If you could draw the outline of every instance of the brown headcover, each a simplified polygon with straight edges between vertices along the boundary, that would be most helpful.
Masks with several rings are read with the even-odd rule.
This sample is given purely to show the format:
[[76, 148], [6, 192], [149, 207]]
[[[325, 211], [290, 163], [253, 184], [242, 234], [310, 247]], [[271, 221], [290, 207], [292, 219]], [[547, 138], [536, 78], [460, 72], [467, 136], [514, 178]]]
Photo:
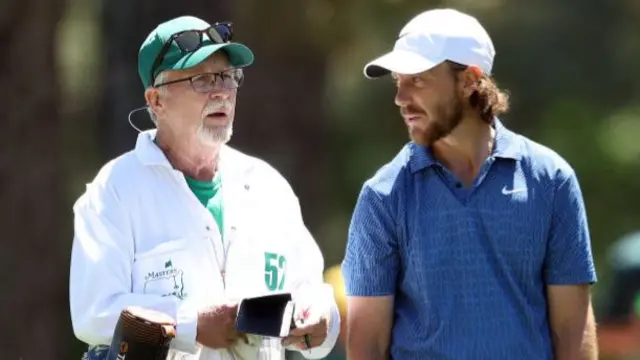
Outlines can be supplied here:
[[116, 327], [110, 349], [110, 354], [117, 354], [117, 359], [122, 360], [165, 360], [170, 346], [171, 341], [176, 335], [176, 321], [167, 314], [152, 310], [135, 307], [129, 307], [122, 311]]

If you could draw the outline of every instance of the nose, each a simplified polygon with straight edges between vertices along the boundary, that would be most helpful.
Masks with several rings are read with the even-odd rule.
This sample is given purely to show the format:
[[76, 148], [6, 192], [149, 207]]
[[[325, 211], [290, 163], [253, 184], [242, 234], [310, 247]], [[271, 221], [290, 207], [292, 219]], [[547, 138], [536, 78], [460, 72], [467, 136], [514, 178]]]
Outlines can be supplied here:
[[400, 107], [408, 105], [410, 103], [411, 99], [409, 92], [404, 86], [400, 85], [399, 85], [396, 92], [395, 98], [394, 100], [396, 105]]
[[231, 90], [230, 90], [223, 88], [217, 87], [213, 90], [209, 94], [210, 99], [215, 100], [215, 99], [222, 100], [228, 100], [231, 95]]

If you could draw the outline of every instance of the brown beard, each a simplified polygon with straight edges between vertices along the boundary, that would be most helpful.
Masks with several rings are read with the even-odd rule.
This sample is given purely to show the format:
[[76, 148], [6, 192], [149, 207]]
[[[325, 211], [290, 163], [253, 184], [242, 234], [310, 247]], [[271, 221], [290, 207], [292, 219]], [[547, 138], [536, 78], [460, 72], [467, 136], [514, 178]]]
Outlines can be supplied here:
[[[430, 146], [438, 140], [450, 134], [459, 124], [462, 120], [463, 112], [463, 104], [461, 100], [458, 96], [454, 96], [452, 100], [446, 104], [440, 104], [435, 111], [436, 117], [428, 124], [426, 128], [415, 127], [410, 129], [410, 138], [417, 144], [423, 146]], [[409, 108], [409, 112], [418, 112], [413, 109]]]

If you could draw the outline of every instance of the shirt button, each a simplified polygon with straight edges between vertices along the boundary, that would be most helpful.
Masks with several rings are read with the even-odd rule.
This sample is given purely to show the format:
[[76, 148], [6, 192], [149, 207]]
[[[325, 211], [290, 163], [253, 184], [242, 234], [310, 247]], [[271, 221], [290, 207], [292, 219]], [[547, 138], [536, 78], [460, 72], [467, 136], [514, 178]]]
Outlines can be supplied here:
[[458, 184], [457, 182], [455, 186], [457, 187], [455, 188], [461, 188], [462, 186], [462, 184], [458, 182]]
[[207, 225], [206, 228], [207, 231], [210, 231], [211, 230], [210, 226]]
[[244, 186], [245, 190], [249, 190], [250, 188], [249, 184], [245, 184]]

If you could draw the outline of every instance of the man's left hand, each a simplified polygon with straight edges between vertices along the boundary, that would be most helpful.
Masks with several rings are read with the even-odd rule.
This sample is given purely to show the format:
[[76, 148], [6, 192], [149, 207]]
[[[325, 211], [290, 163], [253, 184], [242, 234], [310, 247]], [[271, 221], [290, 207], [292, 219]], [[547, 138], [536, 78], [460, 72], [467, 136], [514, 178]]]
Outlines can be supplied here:
[[[290, 347], [294, 347], [299, 350], [308, 350], [319, 346], [324, 342], [327, 337], [328, 331], [328, 315], [320, 316], [315, 322], [310, 322], [309, 320], [314, 321], [305, 315], [308, 314], [308, 309], [307, 311], [303, 311], [296, 321], [297, 327], [289, 332], [289, 336], [282, 339], [282, 345]], [[305, 338], [306, 335], [307, 341]]]

